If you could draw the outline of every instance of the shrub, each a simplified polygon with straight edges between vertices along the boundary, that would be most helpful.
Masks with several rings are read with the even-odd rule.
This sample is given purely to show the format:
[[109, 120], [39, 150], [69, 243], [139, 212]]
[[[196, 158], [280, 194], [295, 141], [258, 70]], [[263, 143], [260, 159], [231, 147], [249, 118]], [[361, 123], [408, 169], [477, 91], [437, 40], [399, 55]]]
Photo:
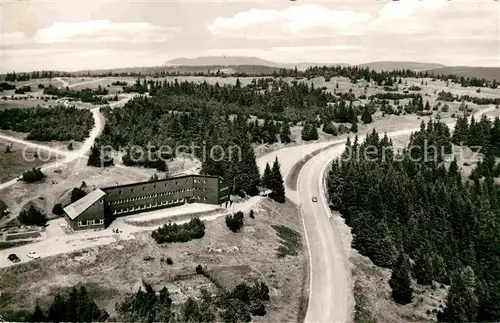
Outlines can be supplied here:
[[172, 265], [173, 263], [173, 261], [171, 257], [167, 257], [166, 261], [168, 265]]
[[45, 175], [41, 172], [40, 168], [32, 168], [34, 169], [24, 172], [22, 176], [22, 180], [29, 183], [33, 183], [42, 181], [45, 177]]
[[52, 213], [56, 215], [61, 216], [64, 214], [64, 211], [62, 206], [61, 203], [56, 203], [58, 204], [55, 204], [52, 210]]
[[238, 232], [241, 228], [243, 225], [243, 219], [244, 217], [243, 212], [239, 211], [233, 215], [227, 215], [226, 218], [226, 224], [229, 229], [233, 232]]
[[39, 210], [34, 206], [30, 204], [30, 207], [26, 210], [21, 211], [21, 212], [18, 217], [18, 220], [22, 223], [28, 225], [33, 225], [42, 226], [46, 224], [47, 222], [47, 217]]
[[251, 209], [249, 215], [250, 218], [252, 219], [256, 218], [255, 217], [253, 209]]
[[205, 232], [205, 225], [200, 219], [196, 217], [189, 222], [181, 225], [175, 224], [170, 223], [163, 226], [152, 232], [152, 237], [159, 244], [167, 242], [167, 243], [174, 242], [186, 242], [195, 239], [199, 239], [203, 237]]
[[204, 272], [202, 267], [200, 264], [196, 266], [196, 273], [199, 274], [203, 274]]

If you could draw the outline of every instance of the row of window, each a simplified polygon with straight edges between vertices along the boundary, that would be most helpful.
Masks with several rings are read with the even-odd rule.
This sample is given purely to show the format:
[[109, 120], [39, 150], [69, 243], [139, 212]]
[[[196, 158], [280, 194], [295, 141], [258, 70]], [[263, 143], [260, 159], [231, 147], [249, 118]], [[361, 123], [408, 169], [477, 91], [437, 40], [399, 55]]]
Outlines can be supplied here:
[[[195, 178], [194, 183], [201, 183], [201, 180], [196, 180]], [[153, 184], [153, 189], [155, 189], [157, 188], [157, 184], [155, 184], [154, 186]], [[131, 187], [130, 192], [134, 192], [134, 188], [132, 188]], [[120, 190], [119, 189], [118, 194], [122, 194], [122, 190]], [[164, 186], [167, 187], [168, 187], [168, 183], [165, 183]], [[186, 180], [186, 184], [189, 184], [189, 180]], [[206, 184], [207, 182], [206, 180], [202, 180], [204, 181], [202, 182]], [[178, 185], [178, 181], [175, 181], [175, 185]], [[144, 192], [145, 188], [145, 186], [142, 188]]]
[[98, 220], [86, 220], [78, 221], [78, 226], [81, 227], [96, 225], [100, 225], [104, 224], [104, 219], [100, 219]]
[[[141, 200], [163, 196], [176, 194], [185, 192], [194, 191], [201, 191], [201, 188], [188, 188], [190, 189], [185, 189], [166, 192], [137, 197], [124, 199], [115, 201], [111, 201], [110, 204], [113, 205], [119, 204], [127, 202]], [[203, 192], [204, 191], [208, 190], [205, 188], [203, 188]]]
[[177, 204], [185, 201], [183, 200], [185, 199], [175, 199], [177, 200], [166, 201], [158, 203], [128, 208], [116, 210], [113, 211], [113, 214], [119, 214], [131, 212], [139, 210], [144, 210], [157, 207], [160, 206], [164, 206], [173, 204]]

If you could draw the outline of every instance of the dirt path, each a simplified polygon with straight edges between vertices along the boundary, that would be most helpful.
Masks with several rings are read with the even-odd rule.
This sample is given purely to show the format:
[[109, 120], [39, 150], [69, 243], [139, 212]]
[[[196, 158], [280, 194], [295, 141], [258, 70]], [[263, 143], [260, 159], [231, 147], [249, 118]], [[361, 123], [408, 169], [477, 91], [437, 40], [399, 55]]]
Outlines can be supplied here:
[[[86, 158], [86, 155], [93, 145], [96, 139], [101, 133], [105, 124], [105, 119], [101, 112], [99, 106], [90, 110], [92, 112], [94, 120], [94, 127], [90, 132], [89, 136], [78, 150], [74, 151], [64, 151], [44, 145], [20, 139], [10, 136], [0, 135], [2, 139], [22, 144], [31, 147], [55, 154], [59, 156], [64, 156], [64, 158], [62, 159], [46, 165], [41, 168], [42, 172], [53, 169], [80, 158]], [[109, 104], [111, 108], [124, 104], [134, 97], [128, 94], [125, 98], [119, 101]], [[16, 183], [18, 179], [14, 179], [4, 183], [0, 183], [0, 190], [4, 189]]]

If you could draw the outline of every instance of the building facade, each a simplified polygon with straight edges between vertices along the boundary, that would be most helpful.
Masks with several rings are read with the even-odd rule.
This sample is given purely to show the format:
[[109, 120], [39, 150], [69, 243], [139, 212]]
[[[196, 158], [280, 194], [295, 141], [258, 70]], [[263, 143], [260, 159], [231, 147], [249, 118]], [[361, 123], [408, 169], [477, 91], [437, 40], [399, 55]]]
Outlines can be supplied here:
[[105, 193], [101, 190], [97, 189], [71, 204], [64, 209], [66, 219], [69, 225], [73, 230], [94, 229], [103, 228], [105, 224], [104, 219], [105, 218], [104, 205]]
[[[114, 217], [124, 216], [132, 214], [180, 205], [186, 203], [203, 203], [219, 205], [223, 205], [229, 201], [230, 195], [230, 191], [228, 183], [221, 178], [216, 176], [204, 175], [187, 175], [167, 179], [116, 186], [104, 188], [93, 198], [100, 196], [94, 202], [91, 207], [89, 204], [85, 210], [81, 207], [76, 207], [76, 211], [70, 211], [71, 216], [67, 215], [67, 219], [73, 229], [94, 228], [89, 225], [79, 226], [80, 218], [83, 225], [89, 222], [82, 222], [97, 219], [104, 226], [104, 222], [105, 206]], [[69, 208], [80, 201], [80, 200], [67, 207]]]

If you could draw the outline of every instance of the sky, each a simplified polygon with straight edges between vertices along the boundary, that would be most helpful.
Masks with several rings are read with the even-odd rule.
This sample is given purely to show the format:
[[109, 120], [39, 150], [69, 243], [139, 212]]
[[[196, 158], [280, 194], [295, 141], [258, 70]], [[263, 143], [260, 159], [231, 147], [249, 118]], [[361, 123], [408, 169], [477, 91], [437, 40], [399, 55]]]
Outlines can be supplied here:
[[303, 62], [356, 64], [375, 61], [414, 61], [455, 65], [482, 66], [500, 66], [500, 6], [498, 1], [468, 0], [404, 0], [387, 2], [373, 0], [329, 1], [285, 0], [235, 1], [227, 0], [209, 1], [137, 0], [131, 1], [107, 0], [0, 0], [1, 23], [0, 28], [0, 74], [12, 71], [53, 70], [73, 71], [77, 70], [162, 65], [170, 58], [214, 55], [239, 56], [254, 56], [281, 63]]

